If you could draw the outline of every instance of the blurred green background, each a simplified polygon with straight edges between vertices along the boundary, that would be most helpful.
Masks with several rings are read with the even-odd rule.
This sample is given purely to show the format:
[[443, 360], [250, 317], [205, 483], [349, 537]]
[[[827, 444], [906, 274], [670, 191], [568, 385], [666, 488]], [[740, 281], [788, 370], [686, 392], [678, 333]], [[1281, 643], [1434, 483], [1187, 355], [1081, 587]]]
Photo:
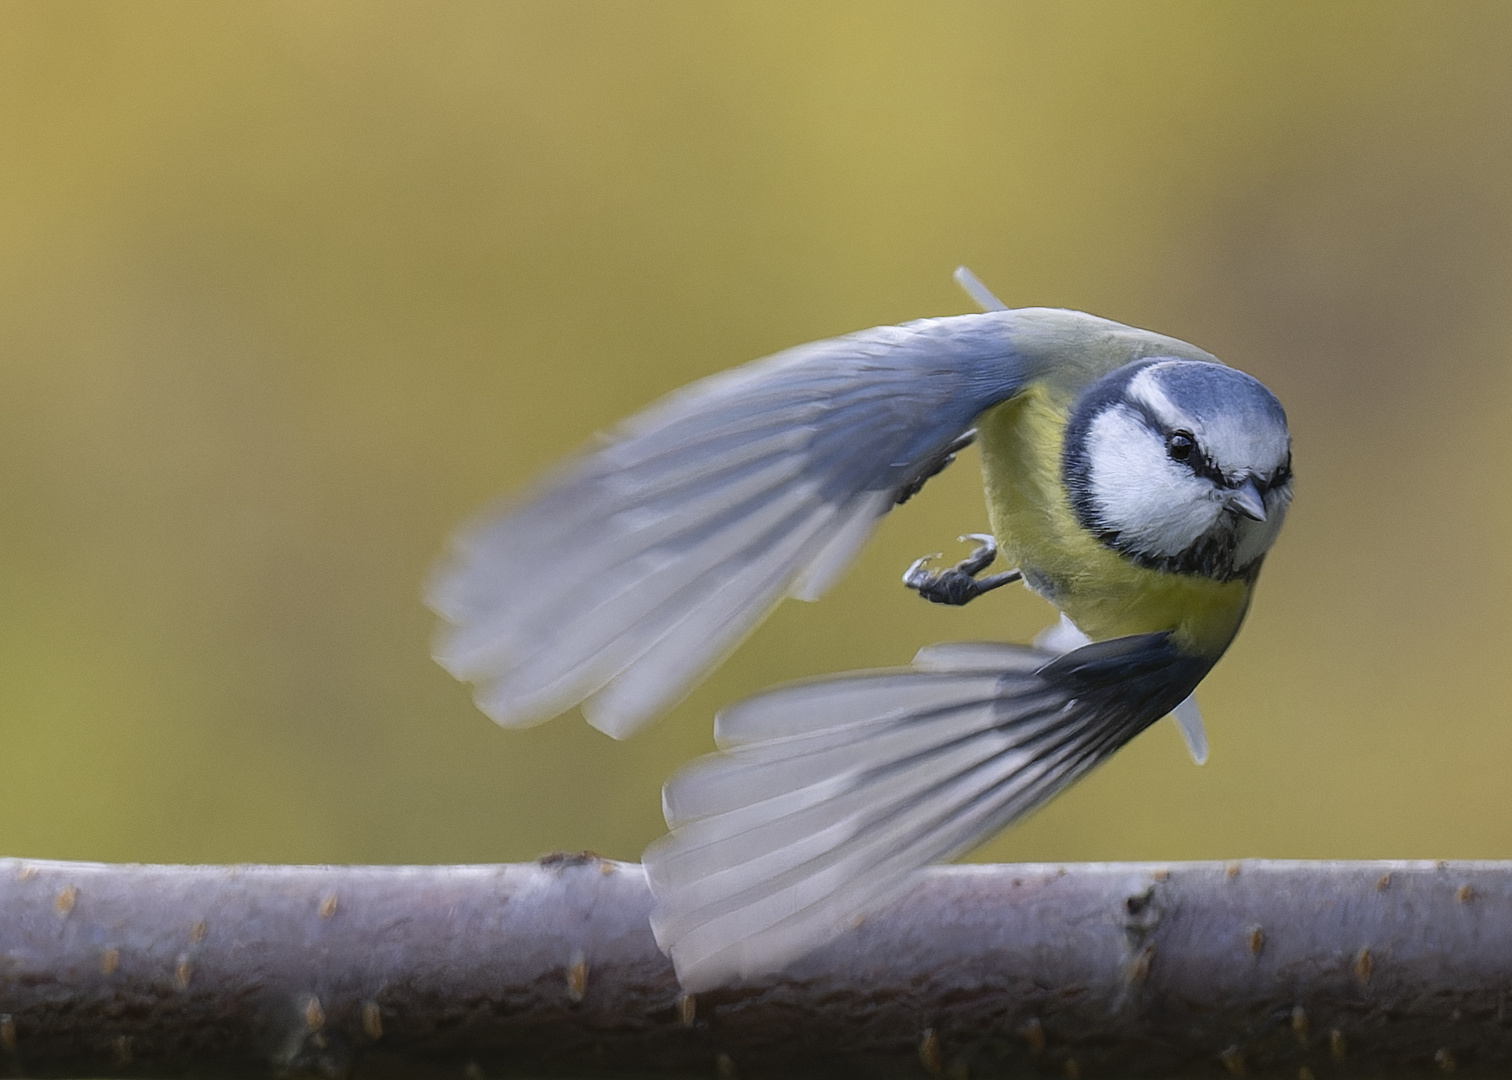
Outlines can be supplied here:
[[761, 686], [807, 674], [906, 661], [920, 644], [959, 637], [1025, 640], [1050, 620], [1048, 607], [1015, 588], [959, 611], [927, 606], [897, 584], [907, 562], [986, 524], [971, 456], [888, 522], [856, 568], [820, 605], [790, 604], [671, 717], [619, 744], [570, 716], [524, 733], [495, 729], [430, 658], [421, 582], [456, 524], [617, 419], [685, 381], [814, 337], [971, 308], [948, 277], [965, 262], [1010, 304], [1071, 306], [1192, 340], [1265, 380], [1288, 405], [1296, 440], [1298, 500], [1243, 635], [1202, 689], [1213, 759], [1196, 769], [1167, 722], [978, 858], [1512, 857], [1512, 7], [1501, 4], [302, 3], [0, 5], [0, 851], [7, 855], [149, 861], [495, 861], [583, 847], [630, 859], [660, 831], [659, 784], [679, 763], [709, 747], [713, 711]]

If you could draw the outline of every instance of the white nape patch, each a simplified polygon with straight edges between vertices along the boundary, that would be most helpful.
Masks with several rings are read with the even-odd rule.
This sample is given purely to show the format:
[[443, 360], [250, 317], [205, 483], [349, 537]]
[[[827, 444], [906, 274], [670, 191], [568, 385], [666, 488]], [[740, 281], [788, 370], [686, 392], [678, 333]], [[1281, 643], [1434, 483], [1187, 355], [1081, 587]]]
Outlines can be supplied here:
[[1241, 481], [1246, 474], [1271, 475], [1285, 464], [1289, 456], [1289, 435], [1284, 425], [1273, 423], [1267, 416], [1255, 416], [1254, 411], [1237, 408], [1225, 409], [1204, 421], [1179, 408], [1169, 397], [1160, 383], [1161, 374], [1182, 362], [1153, 363], [1130, 379], [1127, 393], [1129, 398], [1145, 406], [1168, 430], [1183, 429], [1192, 433], [1207, 460], [1232, 482]]
[[1101, 527], [1120, 533], [1120, 545], [1156, 557], [1176, 556], [1186, 551], [1216, 523], [1224, 511], [1220, 493], [1213, 484], [1169, 457], [1163, 436], [1149, 427], [1140, 413], [1130, 406], [1118, 404], [1096, 416], [1089, 427], [1086, 443], [1089, 468], [1089, 492]]

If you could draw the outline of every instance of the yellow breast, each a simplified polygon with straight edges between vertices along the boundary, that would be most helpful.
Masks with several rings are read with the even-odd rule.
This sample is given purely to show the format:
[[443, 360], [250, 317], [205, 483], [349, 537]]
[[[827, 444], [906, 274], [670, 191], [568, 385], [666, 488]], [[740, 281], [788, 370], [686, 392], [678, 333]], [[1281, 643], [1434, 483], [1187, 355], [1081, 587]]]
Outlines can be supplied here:
[[1143, 568], [1097, 540], [1075, 517], [1061, 478], [1061, 454], [1069, 402], [1047, 387], [1034, 386], [983, 416], [978, 426], [990, 521], [1005, 560], [1024, 571], [1026, 582], [1068, 615], [1079, 628], [1095, 640], [1170, 630], [1183, 650], [1208, 656], [1221, 653], [1237, 631], [1249, 601], [1250, 583], [1243, 581], [1220, 582], [1204, 577]]

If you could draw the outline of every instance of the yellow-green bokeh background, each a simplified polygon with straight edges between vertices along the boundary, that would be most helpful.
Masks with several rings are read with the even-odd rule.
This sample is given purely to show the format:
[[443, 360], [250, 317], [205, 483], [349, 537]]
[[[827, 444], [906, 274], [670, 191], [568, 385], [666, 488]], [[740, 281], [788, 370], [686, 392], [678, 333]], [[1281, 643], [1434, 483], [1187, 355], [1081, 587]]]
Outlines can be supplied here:
[[1512, 6], [1489, 3], [704, 4], [700, 3], [4, 4], [0, 19], [0, 853], [109, 860], [497, 861], [583, 847], [630, 859], [660, 830], [659, 781], [708, 744], [712, 712], [758, 687], [805, 674], [905, 661], [920, 644], [951, 638], [1032, 636], [1049, 613], [1017, 589], [957, 611], [923, 605], [896, 583], [909, 560], [985, 523], [970, 458], [887, 523], [856, 569], [821, 605], [790, 604], [677, 712], [628, 742], [615, 744], [571, 716], [523, 733], [495, 729], [430, 659], [421, 581], [455, 524], [621, 416], [685, 381], [795, 343], [880, 323], [970, 310], [948, 275], [966, 262], [1011, 304], [1073, 306], [1192, 340], [1264, 379], [1288, 405], [1296, 440], [1298, 500], [1243, 635], [1203, 688], [1213, 759], [1198, 770], [1163, 723], [1052, 807], [984, 848], [983, 858], [1512, 857]]

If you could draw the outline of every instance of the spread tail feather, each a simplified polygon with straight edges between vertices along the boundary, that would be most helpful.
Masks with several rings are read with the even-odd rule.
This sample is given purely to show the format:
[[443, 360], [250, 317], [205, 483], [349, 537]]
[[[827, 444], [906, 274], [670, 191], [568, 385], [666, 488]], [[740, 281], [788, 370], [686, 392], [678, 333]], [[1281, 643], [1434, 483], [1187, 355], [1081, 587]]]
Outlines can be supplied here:
[[958, 855], [1037, 807], [1104, 760], [1186, 696], [1211, 665], [1211, 660], [1182, 655], [1162, 633], [1093, 644], [1060, 656], [1033, 649], [991, 644], [945, 645], [923, 650], [912, 668], [861, 673], [778, 688], [721, 713], [715, 735], [723, 752], [700, 759], [668, 782], [663, 803], [671, 832], [648, 848], [644, 860], [656, 901], [652, 928], [690, 993], [774, 973], [827, 942], [906, 889], [916, 868]]

